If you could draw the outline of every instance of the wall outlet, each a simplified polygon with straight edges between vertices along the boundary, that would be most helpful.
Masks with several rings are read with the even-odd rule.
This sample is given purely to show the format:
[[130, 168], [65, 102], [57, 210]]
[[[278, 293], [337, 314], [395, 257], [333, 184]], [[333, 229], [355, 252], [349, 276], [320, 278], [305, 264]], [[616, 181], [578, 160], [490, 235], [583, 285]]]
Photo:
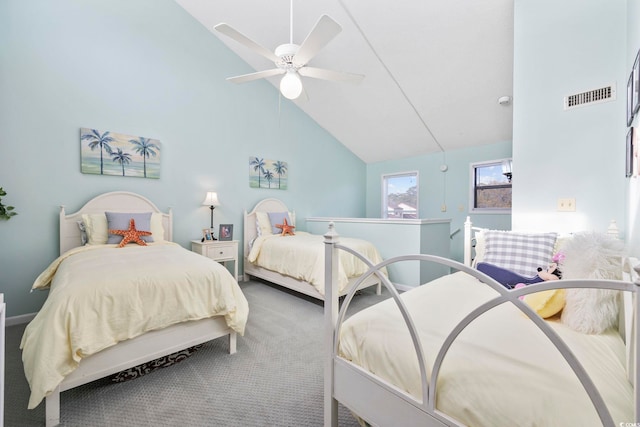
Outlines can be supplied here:
[[441, 212], [445, 212], [447, 211], [447, 207], [446, 204], [442, 204], [441, 207]]
[[575, 212], [576, 210], [576, 202], [575, 198], [559, 198], [557, 202], [557, 211], [564, 212]]

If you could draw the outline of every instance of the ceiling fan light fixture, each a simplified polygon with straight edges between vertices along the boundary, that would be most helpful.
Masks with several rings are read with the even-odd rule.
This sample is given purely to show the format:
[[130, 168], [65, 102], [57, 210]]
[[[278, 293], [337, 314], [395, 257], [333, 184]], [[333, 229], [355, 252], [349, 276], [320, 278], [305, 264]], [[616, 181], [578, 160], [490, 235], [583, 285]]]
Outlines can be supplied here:
[[298, 74], [295, 70], [291, 70], [286, 73], [281, 80], [280, 85], [280, 90], [283, 96], [288, 99], [293, 100], [297, 98], [301, 95], [302, 91], [302, 83], [300, 78]]

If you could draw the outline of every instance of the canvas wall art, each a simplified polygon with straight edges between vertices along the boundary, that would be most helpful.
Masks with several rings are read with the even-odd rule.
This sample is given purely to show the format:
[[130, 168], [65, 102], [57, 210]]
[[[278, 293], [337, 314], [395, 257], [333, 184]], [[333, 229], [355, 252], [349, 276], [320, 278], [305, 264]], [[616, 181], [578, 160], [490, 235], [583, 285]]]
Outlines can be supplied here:
[[80, 138], [81, 148], [81, 172], [88, 174], [110, 175], [121, 176], [151, 178], [158, 179], [160, 175], [160, 160], [161, 144], [159, 140], [138, 136], [134, 136], [88, 128], [81, 128]]
[[258, 157], [249, 157], [249, 184], [251, 188], [261, 188], [286, 190], [288, 183], [288, 167], [287, 163], [279, 160], [271, 160]]

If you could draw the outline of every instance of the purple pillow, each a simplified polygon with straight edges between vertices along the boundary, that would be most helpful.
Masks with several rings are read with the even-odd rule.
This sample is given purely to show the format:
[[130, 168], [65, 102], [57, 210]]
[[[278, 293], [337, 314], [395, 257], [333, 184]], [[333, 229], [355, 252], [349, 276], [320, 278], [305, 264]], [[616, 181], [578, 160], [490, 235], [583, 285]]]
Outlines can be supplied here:
[[288, 212], [269, 212], [268, 214], [272, 229], [272, 234], [280, 234], [282, 231], [282, 229], [275, 226], [278, 224], [282, 225], [284, 222], [282, 221], [286, 218], [288, 225], [293, 225], [289, 216]]
[[538, 275], [528, 277], [501, 267], [489, 263], [479, 262], [476, 269], [486, 274], [501, 284], [509, 289], [514, 288], [517, 284], [522, 283], [526, 285], [545, 281]]
[[[151, 212], [143, 213], [131, 213], [109, 212], [105, 212], [108, 225], [108, 230], [127, 230], [129, 227], [130, 219], [134, 218], [136, 230], [151, 232], [150, 226]], [[108, 237], [107, 244], [118, 244], [122, 241], [123, 237], [122, 235], [109, 234]], [[142, 240], [148, 243], [154, 242], [153, 237], [151, 236], [140, 236]]]

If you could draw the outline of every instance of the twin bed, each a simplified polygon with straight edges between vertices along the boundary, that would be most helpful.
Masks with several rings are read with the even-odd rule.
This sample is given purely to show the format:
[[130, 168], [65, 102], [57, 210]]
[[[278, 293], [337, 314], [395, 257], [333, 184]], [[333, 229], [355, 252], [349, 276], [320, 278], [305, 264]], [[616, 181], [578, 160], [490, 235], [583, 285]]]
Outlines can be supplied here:
[[[214, 339], [228, 335], [230, 354], [235, 353], [237, 334], [243, 334], [248, 314], [248, 304], [233, 276], [219, 263], [187, 250], [172, 242], [172, 212], [163, 213], [149, 200], [137, 194], [126, 192], [111, 192], [97, 196], [88, 202], [77, 212], [67, 215], [63, 206], [60, 211], [60, 256], [35, 281], [33, 289], [50, 288], [49, 295], [42, 308], [25, 330], [21, 345], [26, 376], [31, 388], [29, 408], [33, 408], [46, 398], [46, 426], [57, 425], [60, 420], [60, 392]], [[125, 218], [125, 228], [129, 217], [138, 217], [136, 229], [144, 231], [144, 217], [154, 240], [146, 245], [130, 244], [120, 247], [108, 243], [108, 230], [112, 224], [105, 213], [109, 213], [109, 219]]]
[[[553, 253], [562, 254], [561, 266], [566, 273], [561, 280], [549, 280], [511, 290], [471, 266], [471, 241], [477, 241], [474, 266], [482, 256], [486, 262], [498, 249], [516, 259], [515, 246], [496, 248], [496, 241], [488, 241], [490, 234], [484, 230], [475, 240], [471, 224], [467, 220], [465, 238], [467, 264], [427, 255], [405, 255], [376, 264], [361, 258], [372, 267], [363, 277], [376, 274], [391, 294], [391, 298], [350, 316], [346, 313], [354, 291], [349, 291], [339, 311], [336, 286], [327, 286], [325, 302], [325, 426], [337, 426], [336, 411], [338, 401], [371, 425], [415, 426], [470, 425], [476, 426], [551, 425], [637, 425], [640, 420], [640, 399], [632, 386], [638, 382], [636, 292], [639, 286], [637, 260], [618, 256], [619, 241], [599, 234], [579, 234], [567, 239], [554, 235]], [[378, 269], [397, 262], [435, 262], [450, 267], [452, 273], [400, 295]], [[325, 236], [326, 283], [336, 283], [335, 266], [340, 252], [356, 253], [341, 244], [341, 238], [332, 227]], [[599, 318], [607, 304], [613, 301], [617, 310]], [[530, 253], [532, 247], [525, 247], [523, 252]], [[517, 234], [508, 232], [499, 238]], [[575, 323], [576, 315], [584, 317]]]
[[[282, 236], [281, 229], [277, 227], [285, 217], [289, 225], [295, 226], [295, 212], [291, 211], [282, 201], [274, 198], [267, 198], [257, 203], [251, 211], [244, 213], [244, 279], [248, 280], [252, 276], [318, 299], [324, 299], [324, 248], [322, 236], [294, 230], [294, 235]], [[344, 253], [340, 259], [337, 270], [340, 295], [344, 295], [357, 278], [366, 271], [366, 264], [360, 262], [350, 254]], [[376, 247], [369, 242], [361, 239], [343, 238], [343, 243], [378, 263], [382, 259]], [[373, 275], [360, 283], [358, 289], [374, 286], [379, 295], [382, 283]]]

